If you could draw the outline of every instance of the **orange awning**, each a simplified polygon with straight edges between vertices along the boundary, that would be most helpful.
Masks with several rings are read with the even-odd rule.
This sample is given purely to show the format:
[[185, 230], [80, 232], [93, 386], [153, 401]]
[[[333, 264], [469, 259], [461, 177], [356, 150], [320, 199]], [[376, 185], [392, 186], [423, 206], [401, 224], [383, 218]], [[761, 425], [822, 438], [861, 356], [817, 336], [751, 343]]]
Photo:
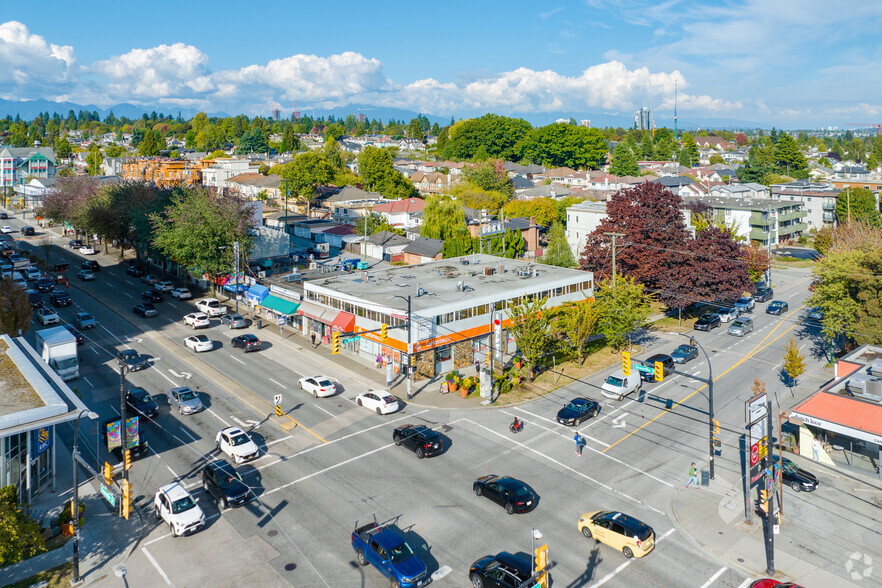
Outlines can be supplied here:
[[339, 330], [345, 332], [352, 332], [355, 324], [355, 315], [341, 311], [334, 319], [331, 325], [333, 329]]

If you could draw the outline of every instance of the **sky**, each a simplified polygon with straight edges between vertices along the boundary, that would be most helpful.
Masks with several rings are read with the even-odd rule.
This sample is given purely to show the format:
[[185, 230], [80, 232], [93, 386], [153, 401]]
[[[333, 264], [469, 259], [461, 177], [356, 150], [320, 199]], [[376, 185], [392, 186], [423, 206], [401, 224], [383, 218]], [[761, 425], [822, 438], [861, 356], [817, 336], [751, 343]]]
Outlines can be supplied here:
[[93, 2], [85, 4], [50, 0], [37, 10], [25, 2], [10, 3], [0, 15], [0, 97], [9, 100], [43, 99], [106, 107], [125, 102], [172, 110], [176, 108], [267, 116], [274, 103], [285, 113], [357, 103], [402, 108], [433, 115], [462, 117], [484, 114], [588, 113], [627, 114], [651, 103], [656, 120], [672, 119], [676, 85], [680, 120], [693, 117], [755, 121], [780, 128], [811, 128], [882, 122], [882, 2], [870, 0], [742, 0], [697, 2], [692, 0], [464, 1], [421, 3], [394, 1], [254, 2]]

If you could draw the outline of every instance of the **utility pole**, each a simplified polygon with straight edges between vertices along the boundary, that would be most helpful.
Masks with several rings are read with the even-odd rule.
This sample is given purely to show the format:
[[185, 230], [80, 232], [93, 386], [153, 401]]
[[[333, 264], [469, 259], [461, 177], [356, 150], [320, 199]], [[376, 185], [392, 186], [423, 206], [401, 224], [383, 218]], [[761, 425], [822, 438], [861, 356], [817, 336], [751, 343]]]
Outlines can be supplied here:
[[412, 356], [411, 339], [412, 336], [411, 331], [411, 295], [407, 295], [407, 353], [408, 359], [406, 388], [408, 400], [412, 398], [412, 366], [413, 360]]
[[128, 481], [128, 469], [125, 462], [126, 453], [128, 449], [127, 444], [127, 432], [126, 421], [127, 419], [125, 383], [126, 364], [123, 360], [119, 360], [120, 374], [120, 393], [121, 437], [121, 453], [123, 457], [123, 479]]
[[[764, 518], [764, 540], [767, 566], [766, 573], [771, 576], [775, 574], [774, 563], [774, 530], [772, 524], [772, 517], [775, 492], [767, 493], [767, 507]], [[767, 490], [770, 487], [769, 480], [773, 462], [772, 458], [774, 449], [770, 447], [768, 460], [769, 466], [763, 479], [763, 483]], [[767, 423], [768, 439], [771, 440], [772, 430], [772, 405], [770, 400], [767, 404]]]
[[616, 285], [616, 237], [622, 237], [622, 238], [626, 235], [622, 233], [609, 232], [604, 235], [611, 237], [612, 241], [612, 285], [614, 289]]
[[240, 242], [236, 241], [234, 243], [234, 251], [235, 259], [234, 264], [235, 280], [235, 284], [236, 312], [238, 315], [239, 309], [239, 243]]

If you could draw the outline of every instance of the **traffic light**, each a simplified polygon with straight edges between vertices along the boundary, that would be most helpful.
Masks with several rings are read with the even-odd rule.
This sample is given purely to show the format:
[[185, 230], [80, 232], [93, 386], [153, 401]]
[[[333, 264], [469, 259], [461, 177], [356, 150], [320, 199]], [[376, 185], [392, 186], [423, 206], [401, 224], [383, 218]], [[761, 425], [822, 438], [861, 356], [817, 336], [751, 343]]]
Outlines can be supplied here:
[[388, 325], [384, 323], [384, 324], [381, 325], [381, 338], [382, 340], [386, 340], [388, 336]]
[[664, 378], [664, 364], [660, 361], [655, 361], [654, 364], [655, 374], [654, 372], [655, 382], [662, 382]]
[[133, 495], [133, 485], [128, 480], [124, 479], [122, 481], [122, 493], [121, 500], [122, 516], [128, 520], [131, 510]]
[[337, 330], [332, 333], [332, 354], [340, 354], [340, 334]]
[[769, 504], [768, 500], [769, 498], [768, 494], [768, 490], [764, 489], [760, 489], [760, 502], [759, 506], [761, 511], [762, 510], [764, 514], [768, 515], [769, 511]]
[[622, 352], [622, 371], [625, 376], [630, 376], [631, 372], [631, 357], [629, 352]]
[[536, 579], [536, 585], [540, 586], [543, 588], [548, 588], [548, 575], [547, 571], [543, 571], [547, 566], [548, 559], [547, 558], [548, 546], [545, 544], [535, 549], [535, 559], [534, 563], [535, 567], [534, 571], [539, 573]]
[[111, 485], [113, 481], [113, 468], [109, 462], [105, 462], [104, 469], [104, 480], [107, 485]]
[[713, 431], [716, 436], [720, 433], [720, 424], [718, 420], [717, 419], [713, 419], [713, 427], [714, 427]]
[[125, 470], [128, 470], [131, 466], [131, 451], [132, 450], [128, 449], [124, 451], [124, 456]]

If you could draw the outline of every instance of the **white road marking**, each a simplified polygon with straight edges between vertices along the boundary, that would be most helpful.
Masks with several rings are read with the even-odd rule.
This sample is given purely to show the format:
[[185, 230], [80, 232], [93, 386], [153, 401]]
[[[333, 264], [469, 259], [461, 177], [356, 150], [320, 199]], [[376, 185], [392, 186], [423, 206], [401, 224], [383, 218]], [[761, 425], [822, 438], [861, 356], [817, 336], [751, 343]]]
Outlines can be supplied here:
[[288, 389], [284, 385], [271, 378], [268, 378], [268, 380], [274, 383], [284, 389]]
[[179, 477], [174, 471], [171, 467], [166, 464], [166, 467], [172, 475], [173, 475], [174, 479], [179, 479]]
[[336, 415], [335, 415], [329, 411], [317, 404], [312, 405], [334, 418], [336, 418]]
[[128, 279], [124, 278], [124, 281], [132, 285], [137, 285], [136, 283]]
[[96, 348], [92, 347], [91, 349], [96, 355], [100, 355], [100, 354]]
[[156, 569], [164, 580], [168, 586], [173, 586], [168, 577], [153, 556], [148, 552], [146, 548], [142, 548], [142, 551], [144, 554]]
[[707, 588], [725, 572], [728, 568], [724, 566], [719, 570], [704, 583], [701, 588]]
[[[590, 585], [590, 588], [596, 588], [603, 585], [614, 577], [634, 561], [634, 559], [629, 559], [621, 564], [614, 570], [599, 580], [595, 583]], [[673, 528], [656, 540], [656, 545], [671, 534], [674, 530]]]
[[180, 428], [181, 431], [185, 434], [194, 442], [195, 442], [198, 440], [184, 428]]
[[171, 301], [169, 301], [165, 304], [168, 306], [170, 306], [176, 309], [179, 307]]
[[[519, 411], [529, 415], [533, 418], [539, 419], [553, 424], [558, 425], [557, 421], [552, 420], [534, 413], [532, 413], [520, 407], [516, 407]], [[589, 435], [583, 435], [588, 439], [601, 445], [608, 447], [609, 445]], [[564, 437], [567, 436], [556, 432], [558, 434]], [[583, 428], [588, 428], [587, 426]]]
[[126, 292], [122, 292], [124, 295], [130, 298], [134, 299], [134, 296]]
[[265, 492], [265, 496], [298, 483], [319, 475], [340, 467], [347, 464], [386, 449], [395, 445], [393, 442], [373, 450], [360, 455], [355, 456], [349, 459], [292, 481], [269, 491]]
[[294, 436], [292, 435], [288, 435], [288, 436], [266, 443], [267, 448], [268, 447], [291, 438]]
[[753, 580], [753, 578], [748, 577], [740, 584], [738, 588], [747, 588], [749, 585]]
[[231, 415], [231, 419], [237, 423], [242, 429], [246, 429], [250, 427], [259, 428], [261, 422], [254, 420], [250, 419], [246, 421], [241, 420], [236, 417]]
[[225, 425], [225, 427], [229, 427], [230, 425], [222, 418], [209, 408], [208, 407], [208, 411]]
[[244, 365], [245, 363], [244, 361], [230, 354], [228, 354], [229, 357], [234, 360]]
[[94, 388], [94, 385], [84, 376], [83, 375], [83, 380], [85, 380], [88, 384], [90, 387]]

